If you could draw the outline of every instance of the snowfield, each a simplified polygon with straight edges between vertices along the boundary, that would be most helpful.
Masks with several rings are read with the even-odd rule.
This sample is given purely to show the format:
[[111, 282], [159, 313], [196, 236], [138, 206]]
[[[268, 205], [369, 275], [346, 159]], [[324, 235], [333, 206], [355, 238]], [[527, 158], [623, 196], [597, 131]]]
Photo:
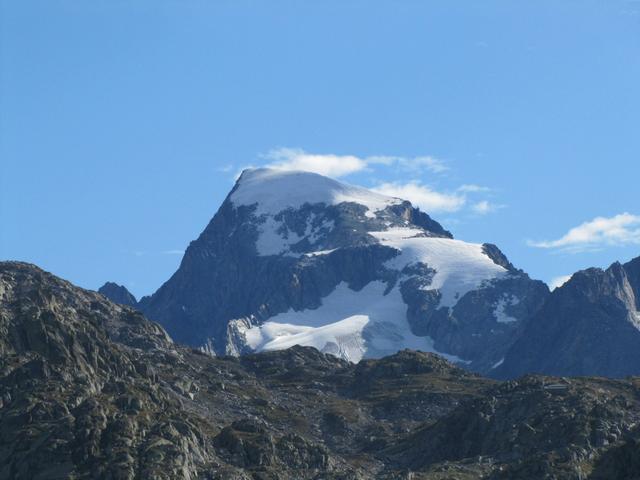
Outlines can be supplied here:
[[281, 255], [300, 257], [301, 255], [290, 251], [291, 246], [306, 237], [312, 245], [316, 242], [319, 232], [333, 229], [332, 221], [317, 227], [312, 225], [314, 218], [309, 218], [305, 234], [301, 236], [289, 230], [283, 222], [273, 217], [287, 209], [298, 209], [305, 204], [316, 204], [335, 205], [345, 202], [357, 203], [367, 208], [366, 217], [375, 217], [375, 212], [382, 210], [391, 205], [400, 204], [402, 200], [375, 193], [363, 188], [344, 184], [314, 173], [287, 171], [263, 168], [245, 170], [239, 179], [237, 188], [231, 195], [230, 200], [236, 207], [256, 205], [255, 213], [259, 233], [256, 248], [260, 256]]
[[239, 179], [237, 188], [230, 197], [231, 202], [237, 206], [243, 205], [248, 206], [257, 204], [256, 215], [274, 215], [289, 208], [297, 209], [306, 203], [313, 204], [323, 203], [327, 205], [335, 205], [345, 202], [354, 202], [365, 206], [372, 212], [382, 210], [391, 205], [402, 203], [402, 200], [372, 192], [364, 188], [345, 184], [321, 175], [309, 172], [289, 171], [265, 168], [245, 170]]
[[257, 251], [260, 256], [279, 255], [284, 255], [296, 257], [300, 257], [302, 254], [291, 252], [291, 246], [302, 240], [303, 238], [307, 238], [312, 245], [316, 243], [321, 232], [330, 230], [334, 228], [334, 221], [327, 221], [315, 226], [311, 223], [314, 219], [313, 215], [308, 219], [306, 228], [304, 234], [301, 236], [294, 231], [289, 230], [283, 222], [276, 220], [272, 215], [263, 215], [261, 222], [258, 227], [259, 235], [256, 244]]
[[461, 297], [470, 291], [480, 288], [485, 282], [505, 276], [509, 273], [505, 268], [496, 264], [483, 252], [481, 244], [469, 243], [457, 240], [442, 238], [425, 237], [423, 230], [404, 228], [393, 228], [386, 231], [369, 233], [379, 240], [381, 244], [400, 250], [400, 255], [387, 262], [387, 267], [401, 271], [409, 265], [421, 263], [437, 271], [432, 282], [425, 290], [438, 290], [441, 295], [440, 307], [453, 307]]
[[415, 336], [411, 331], [406, 317], [407, 307], [402, 298], [397, 286], [385, 295], [386, 284], [379, 281], [369, 282], [361, 291], [351, 290], [345, 282], [339, 284], [333, 292], [322, 300], [320, 308], [297, 311], [291, 310], [273, 317], [263, 324], [246, 330], [245, 335], [247, 343], [252, 349], [259, 351], [285, 349], [295, 345], [312, 346], [326, 353], [331, 353], [356, 363], [365, 357], [376, 358], [391, 354], [406, 348], [437, 353], [452, 361], [461, 361], [457, 357], [435, 351], [431, 338]]
[[498, 323], [510, 323], [519, 321], [515, 318], [510, 316], [506, 313], [506, 307], [516, 305], [519, 303], [519, 299], [512, 295], [509, 296], [505, 295], [497, 302], [494, 315]]

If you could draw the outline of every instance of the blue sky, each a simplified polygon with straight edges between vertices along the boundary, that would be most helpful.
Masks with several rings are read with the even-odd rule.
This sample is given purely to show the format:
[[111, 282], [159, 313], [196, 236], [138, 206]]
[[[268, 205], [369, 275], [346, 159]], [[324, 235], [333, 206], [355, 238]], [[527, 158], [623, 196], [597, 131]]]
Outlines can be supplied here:
[[326, 172], [351, 183], [410, 194], [460, 239], [498, 244], [515, 265], [546, 281], [589, 266], [603, 266], [640, 255], [640, 2], [627, 0], [443, 1], [164, 1], [0, 0], [0, 258], [31, 261], [86, 288], [98, 288], [106, 279], [124, 284], [138, 296], [153, 292], [178, 267], [181, 251], [200, 233], [231, 188], [235, 173], [245, 165], [320, 163], [332, 160], [352, 169]]

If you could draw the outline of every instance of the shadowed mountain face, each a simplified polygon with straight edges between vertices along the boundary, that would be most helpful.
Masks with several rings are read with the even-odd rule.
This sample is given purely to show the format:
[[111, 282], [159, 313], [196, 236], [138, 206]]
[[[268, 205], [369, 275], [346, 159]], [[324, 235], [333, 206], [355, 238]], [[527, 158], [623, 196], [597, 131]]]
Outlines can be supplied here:
[[213, 352], [234, 355], [306, 345], [356, 362], [363, 358], [378, 358], [406, 348], [438, 352], [474, 371], [489, 372], [502, 359], [531, 316], [538, 310], [549, 293], [546, 286], [514, 268], [496, 246], [458, 242], [439, 224], [404, 200], [387, 197], [310, 173], [262, 169], [245, 171], [202, 235], [189, 246], [177, 272], [152, 296], [143, 298], [138, 306], [146, 315], [162, 324], [176, 340]]
[[129, 306], [136, 307], [138, 303], [136, 299], [125, 287], [112, 282], [107, 282], [97, 291], [106, 297], [113, 302], [116, 303]]
[[513, 377], [527, 373], [540, 373], [558, 375], [598, 375], [612, 377], [623, 377], [629, 375], [639, 375], [640, 369], [640, 257], [623, 265], [616, 263], [607, 269], [590, 269], [576, 273], [566, 284], [554, 291], [543, 307], [527, 326], [506, 357], [504, 363], [495, 373], [498, 377]]
[[78, 288], [26, 263], [0, 262], [0, 478], [23, 479], [99, 478], [210, 479], [411, 479], [542, 478], [581, 479], [637, 478], [640, 410], [640, 385], [637, 380], [571, 379], [532, 377], [501, 383], [471, 374], [432, 354], [406, 351], [378, 360], [364, 360], [356, 364], [304, 347], [236, 357], [216, 358], [173, 343], [163, 329], [128, 307], [111, 303], [101, 295]]

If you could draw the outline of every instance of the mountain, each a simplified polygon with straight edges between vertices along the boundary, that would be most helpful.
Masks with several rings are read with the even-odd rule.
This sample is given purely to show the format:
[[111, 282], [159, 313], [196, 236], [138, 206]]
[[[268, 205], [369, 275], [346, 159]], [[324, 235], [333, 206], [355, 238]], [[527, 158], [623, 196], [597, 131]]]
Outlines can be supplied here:
[[125, 287], [112, 282], [107, 282], [97, 291], [115, 303], [135, 307], [138, 303], [135, 297]]
[[493, 374], [498, 377], [511, 378], [527, 373], [540, 373], [556, 375], [598, 375], [610, 377], [621, 377], [640, 374], [640, 257], [623, 265], [615, 263], [605, 270], [593, 268], [575, 273], [568, 282], [553, 292], [542, 308], [526, 326], [521, 336], [509, 350], [502, 365]]
[[305, 346], [237, 357], [216, 357], [173, 343], [164, 330], [127, 306], [115, 304], [96, 292], [83, 290], [30, 264], [0, 261], [0, 479], [205, 479], [209, 480], [292, 479], [362, 480], [367, 479], [529, 479], [545, 478], [594, 480], [636, 478], [640, 475], [640, 383], [638, 379], [564, 378], [529, 376], [516, 381], [498, 382], [468, 372], [433, 354], [405, 350], [379, 360], [366, 359], [355, 364]]
[[281, 349], [296, 345], [312, 346], [351, 361], [382, 357], [406, 348], [436, 352], [475, 371], [489, 372], [505, 355], [530, 318], [540, 308], [549, 293], [545, 285], [513, 267], [495, 245], [460, 242], [433, 219], [406, 201], [348, 185], [313, 173], [260, 169], [245, 170], [205, 230], [190, 244], [176, 273], [154, 294], [141, 300], [138, 307], [150, 318], [162, 324], [175, 340], [219, 354], [240, 354]]

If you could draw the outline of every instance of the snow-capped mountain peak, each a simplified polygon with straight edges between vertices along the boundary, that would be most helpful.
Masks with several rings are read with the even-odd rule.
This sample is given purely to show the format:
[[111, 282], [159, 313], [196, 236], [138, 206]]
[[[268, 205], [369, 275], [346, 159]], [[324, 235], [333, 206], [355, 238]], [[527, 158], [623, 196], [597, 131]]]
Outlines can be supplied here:
[[401, 204], [403, 200], [382, 195], [360, 187], [349, 185], [315, 173], [303, 171], [292, 171], [268, 168], [244, 169], [229, 200], [236, 206], [246, 206], [257, 205], [255, 215], [269, 214], [275, 215], [287, 209], [296, 209], [305, 204], [316, 204], [335, 205], [346, 202], [359, 204], [365, 206], [371, 212], [382, 210], [391, 205]]
[[199, 238], [189, 246], [178, 272], [151, 298], [141, 300], [141, 306], [149, 316], [163, 324], [176, 339], [220, 353], [235, 354], [306, 344], [352, 361], [386, 355], [407, 348], [436, 352], [485, 372], [503, 357], [524, 320], [548, 292], [541, 282], [531, 281], [525, 274], [514, 269], [495, 246], [456, 241], [440, 224], [405, 200], [385, 196], [313, 173], [263, 169], [245, 170], [222, 206]]
[[347, 246], [376, 243], [370, 232], [386, 230], [393, 228], [409, 226], [420, 229], [424, 235], [450, 237], [452, 236], [427, 215], [414, 208], [408, 201], [379, 194], [358, 186], [349, 185], [315, 173], [262, 168], [245, 170], [238, 180], [228, 199], [232, 207], [246, 211], [246, 220], [254, 229], [257, 235], [255, 243], [257, 253], [261, 256], [283, 255], [293, 257], [300, 257], [304, 255], [315, 255]]

